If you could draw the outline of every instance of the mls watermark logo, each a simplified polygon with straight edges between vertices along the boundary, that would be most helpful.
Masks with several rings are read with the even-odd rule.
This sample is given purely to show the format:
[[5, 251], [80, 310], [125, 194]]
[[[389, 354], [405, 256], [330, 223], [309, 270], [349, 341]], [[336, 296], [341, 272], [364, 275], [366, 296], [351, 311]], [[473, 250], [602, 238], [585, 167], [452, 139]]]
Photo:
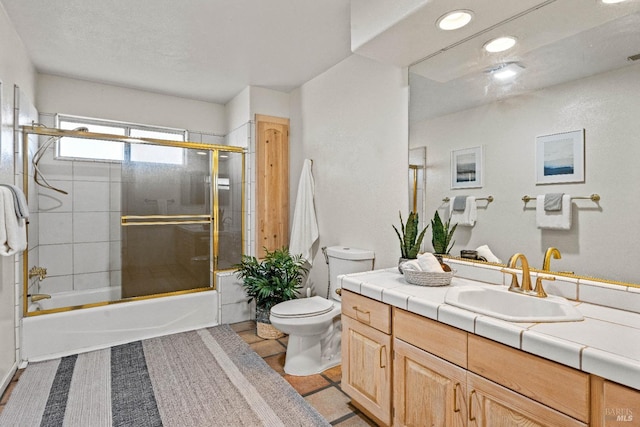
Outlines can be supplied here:
[[605, 421], [626, 422], [633, 422], [633, 412], [631, 408], [605, 408]]

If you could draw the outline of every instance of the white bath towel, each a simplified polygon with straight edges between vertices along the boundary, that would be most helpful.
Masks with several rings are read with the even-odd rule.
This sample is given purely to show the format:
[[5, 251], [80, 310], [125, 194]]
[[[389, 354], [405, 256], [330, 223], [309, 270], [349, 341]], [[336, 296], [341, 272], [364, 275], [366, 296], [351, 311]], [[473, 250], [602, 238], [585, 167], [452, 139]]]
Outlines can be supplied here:
[[300, 254], [312, 265], [312, 246], [319, 236], [314, 200], [314, 181], [312, 173], [312, 163], [310, 159], [305, 159], [303, 165], [298, 187], [297, 195], [292, 224], [292, 228], [289, 246], [289, 252], [294, 255]]
[[0, 186], [6, 187], [10, 189], [12, 193], [14, 202], [14, 209], [18, 218], [28, 219], [29, 217], [28, 203], [24, 194], [20, 188], [14, 185], [10, 184], [0, 184]]
[[454, 211], [453, 208], [455, 201], [456, 196], [452, 198], [449, 203], [449, 211], [451, 220], [451, 224], [457, 224], [460, 226], [467, 226], [474, 227], [477, 217], [477, 205], [475, 197], [471, 196], [466, 196], [466, 203], [464, 211]]
[[545, 195], [540, 195], [536, 197], [536, 223], [538, 228], [547, 229], [570, 230], [572, 223], [572, 209], [571, 196], [566, 194], [562, 198], [562, 209], [559, 211], [545, 211], [544, 207], [545, 199]]
[[14, 203], [14, 197], [12, 192], [8, 187], [0, 186], [0, 255], [5, 256], [13, 255], [27, 249], [26, 219], [16, 217]]

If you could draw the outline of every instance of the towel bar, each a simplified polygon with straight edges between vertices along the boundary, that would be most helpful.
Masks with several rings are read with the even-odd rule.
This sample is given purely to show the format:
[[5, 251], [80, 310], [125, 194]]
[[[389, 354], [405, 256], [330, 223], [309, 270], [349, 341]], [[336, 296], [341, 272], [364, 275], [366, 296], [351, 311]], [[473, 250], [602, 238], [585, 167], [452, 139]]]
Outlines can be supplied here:
[[[477, 201], [481, 201], [485, 200], [489, 203], [493, 202], [494, 200], [493, 196], [487, 196], [489, 197], [478, 198], [474, 199]], [[448, 197], [446, 197], [441, 200], [444, 202], [450, 202], [451, 199]]]
[[[592, 201], [596, 202], [600, 201], [601, 198], [599, 194], [594, 193], [589, 196], [573, 196], [572, 195], [571, 200], [580, 199], [588, 199]], [[526, 195], [522, 197], [522, 202], [527, 203], [530, 201], [535, 199], [537, 197], [532, 197], [527, 195]]]

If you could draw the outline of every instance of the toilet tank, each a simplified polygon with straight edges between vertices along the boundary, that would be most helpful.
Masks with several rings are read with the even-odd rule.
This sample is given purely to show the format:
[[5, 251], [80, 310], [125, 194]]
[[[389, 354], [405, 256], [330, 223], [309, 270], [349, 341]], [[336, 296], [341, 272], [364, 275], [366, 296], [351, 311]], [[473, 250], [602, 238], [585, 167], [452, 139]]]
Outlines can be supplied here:
[[337, 278], [340, 275], [368, 271], [373, 269], [375, 255], [373, 251], [342, 246], [333, 246], [326, 249], [327, 256], [329, 267], [329, 282], [330, 287], [329, 294], [329, 298], [340, 300], [340, 296], [335, 293], [336, 289], [340, 287]]

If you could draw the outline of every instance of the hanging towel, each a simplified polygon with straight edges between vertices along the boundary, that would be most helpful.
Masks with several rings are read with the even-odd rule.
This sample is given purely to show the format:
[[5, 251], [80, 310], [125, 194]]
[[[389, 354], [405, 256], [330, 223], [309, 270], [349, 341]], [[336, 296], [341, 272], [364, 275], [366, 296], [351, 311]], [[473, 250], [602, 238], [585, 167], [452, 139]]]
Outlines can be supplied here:
[[466, 196], [459, 196], [453, 197], [452, 201], [451, 199], [452, 207], [453, 211], [464, 211], [466, 207], [467, 198], [468, 196], [464, 195]]
[[293, 255], [300, 254], [312, 265], [312, 246], [319, 236], [317, 221], [314, 202], [314, 181], [312, 173], [312, 161], [306, 158], [303, 163], [302, 171], [300, 177], [292, 224], [292, 228], [289, 248], [289, 252]]
[[26, 249], [27, 247], [26, 222], [25, 218], [18, 218], [15, 211], [13, 191], [5, 186], [0, 186], [0, 255], [7, 256], [13, 255]]
[[14, 185], [8, 184], [0, 184], [2, 186], [8, 188], [12, 192], [14, 207], [15, 212], [17, 217], [23, 219], [28, 219], [29, 217], [28, 204], [24, 194], [20, 188]]
[[545, 211], [545, 195], [536, 196], [536, 223], [538, 228], [545, 229], [569, 230], [571, 228], [572, 214], [572, 209], [571, 196], [564, 193], [562, 197], [562, 208], [558, 211]]
[[544, 210], [548, 212], [558, 211], [562, 211], [562, 198], [565, 193], [549, 193], [544, 195]]
[[450, 202], [450, 212], [451, 224], [457, 224], [460, 226], [468, 226], [473, 227], [477, 218], [477, 205], [475, 197], [471, 196], [461, 196], [466, 198], [465, 206], [464, 211], [458, 211], [454, 210], [455, 200], [458, 197], [454, 197]]

